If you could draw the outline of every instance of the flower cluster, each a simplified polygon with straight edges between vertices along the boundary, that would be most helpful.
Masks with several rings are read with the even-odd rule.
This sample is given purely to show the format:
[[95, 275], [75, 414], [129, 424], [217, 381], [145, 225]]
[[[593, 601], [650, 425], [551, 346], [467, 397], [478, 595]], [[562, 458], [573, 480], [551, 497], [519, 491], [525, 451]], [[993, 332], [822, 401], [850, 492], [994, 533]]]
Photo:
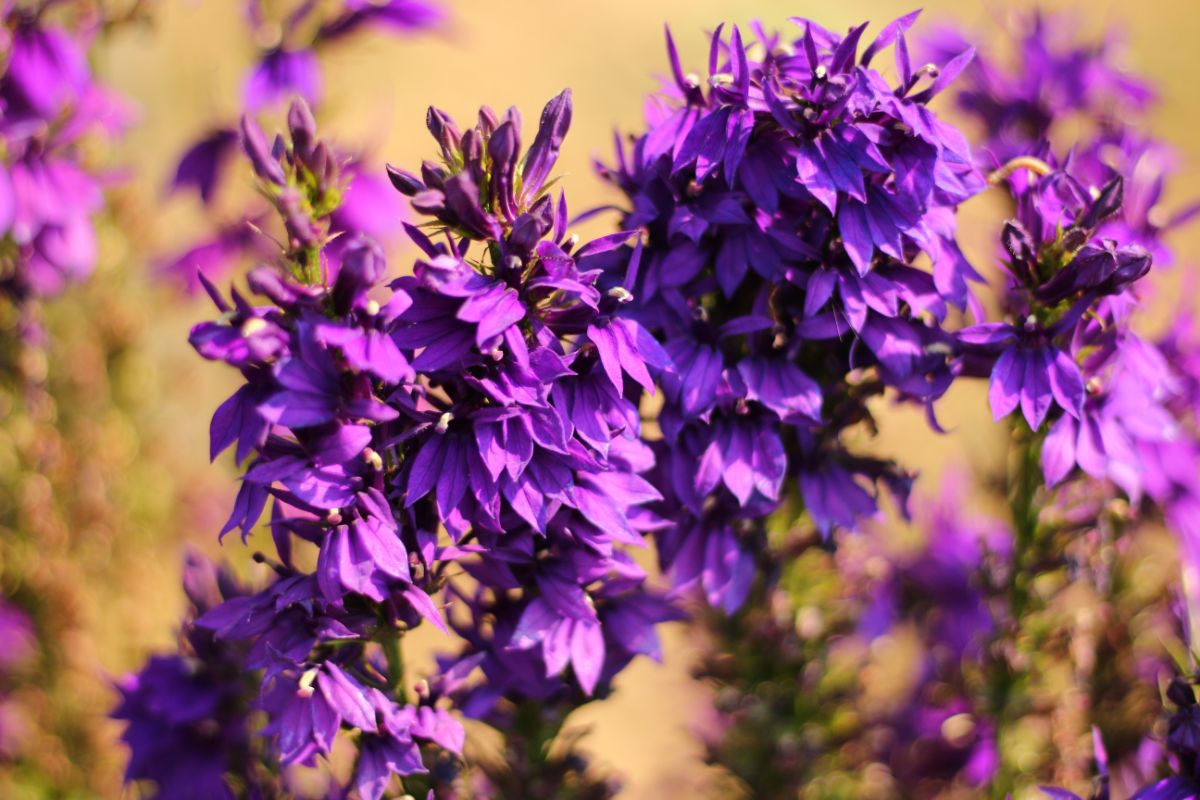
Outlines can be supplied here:
[[[335, 3], [292, 3], [286, 11], [256, 0], [245, 2], [249, 37], [260, 46], [258, 59], [246, 78], [241, 106], [247, 114], [258, 115], [279, 108], [299, 96], [312, 108], [318, 108], [323, 98], [319, 52], [371, 30], [400, 35], [426, 31], [442, 23], [445, 14], [439, 5], [423, 0], [341, 0]], [[344, 180], [344, 193], [335, 204], [330, 224], [334, 233], [344, 234], [331, 239], [327, 257], [336, 261], [343, 245], [362, 233], [384, 246], [399, 236], [401, 209], [381, 172], [366, 163], [364, 154], [330, 150], [322, 155], [337, 162]], [[274, 217], [255, 204], [245, 206], [229, 221], [218, 223], [210, 234], [162, 262], [163, 272], [195, 292], [201, 288], [197, 277], [201, 272], [211, 279], [230, 272], [235, 266], [270, 256], [272, 247], [256, 230], [273, 222]], [[172, 192], [195, 193], [213, 217], [221, 188], [229, 183], [229, 167], [241, 137], [236, 125], [222, 123], [205, 132], [180, 157], [170, 187]]]
[[[617, 786], [590, 775], [562, 725], [574, 708], [606, 694], [635, 656], [660, 656], [657, 625], [682, 616], [671, 600], [692, 593], [715, 654], [699, 670], [718, 685], [709, 754], [759, 795], [931, 796], [968, 787], [1001, 796], [1024, 787], [1072, 758], [1134, 672], [1162, 672], [1162, 651], [1131, 655], [1135, 628], [1160, 626], [1170, 599], [1164, 581], [1133, 574], [1154, 512], [1180, 535], [1190, 567], [1200, 555], [1199, 345], [1188, 313], [1157, 340], [1134, 332], [1152, 265], [1171, 262], [1167, 233], [1196, 212], [1161, 213], [1168, 153], [1125, 119], [1152, 99], [1143, 85], [1112, 66], [1108, 47], [1067, 44], [1047, 20], [1033, 16], [1010, 69], [944, 33], [934, 63], [918, 66], [909, 53], [916, 12], [890, 22], [867, 44], [865, 23], [840, 35], [802, 18], [790, 42], [757, 26], [713, 33], [706, 81], [686, 73], [668, 33], [670, 80], [647, 103], [646, 131], [619, 143], [614, 165], [598, 169], [626, 201], [616, 231], [582, 243], [551, 177], [573, 117], [569, 89], [548, 102], [527, 148], [518, 111], [482, 108], [469, 128], [431, 107], [426, 121], [439, 153], [412, 170], [391, 166], [376, 179], [319, 136], [311, 107], [322, 94], [315, 48], [366, 28], [424, 29], [438, 16], [423, 2], [303, 3], [281, 19], [247, 84], [240, 128], [217, 129], [183, 158], [174, 182], [212, 204], [229, 153], [239, 145], [256, 173], [261, 205], [177, 262], [187, 272], [253, 254], [262, 260], [227, 297], [198, 272], [220, 315], [193, 328], [190, 342], [202, 357], [234, 367], [243, 381], [211, 419], [211, 457], [233, 450], [241, 484], [223, 535], [269, 529], [275, 553], [255, 555], [267, 580], [252, 589], [195, 560], [184, 571], [192, 606], [177, 655], [157, 658], [121, 686], [131, 780], [154, 781], [160, 796], [287, 796], [292, 766], [328, 762], [329, 793], [380, 800], [400, 777], [409, 795], [612, 797]], [[986, 380], [991, 411], [1009, 435], [1007, 463], [991, 465], [1011, 516], [1003, 525], [962, 513], [969, 494], [955, 483], [905, 527], [914, 477], [900, 462], [857, 450], [883, 398], [919, 408], [940, 433], [934, 407], [961, 378]], [[988, 188], [1010, 204], [996, 236], [999, 279], [988, 304], [958, 241], [958, 207]], [[1138, 797], [1194, 795], [1196, 701], [1189, 683], [1174, 682], [1168, 740], [1174, 775]], [[407, 632], [428, 623], [450, 643], [422, 681], [404, 673]], [[504, 765], [475, 759], [464, 776], [464, 716], [502, 730]], [[978, 149], [930, 108], [947, 91], [990, 132]], [[409, 273], [390, 279], [379, 237], [402, 226], [420, 254]], [[650, 538], [675, 593], [657, 595], [632, 551]], [[269, 141], [252, 115], [293, 94], [285, 133]], [[273, 30], [264, 4], [249, 4], [256, 33]], [[408, 198], [415, 220], [401, 226], [398, 194]]]
[[[793, 20], [804, 32], [791, 46], [759, 32], [761, 56], [752, 59], [737, 28], [726, 42], [719, 29], [712, 39], [707, 92], [696, 78], [685, 75], [668, 36], [674, 82], [649, 104], [648, 128], [604, 175], [630, 199], [622, 227], [647, 231], [639, 270], [626, 279], [636, 315], [662, 337], [677, 369], [664, 379], [662, 480], [676, 526], [662, 537], [659, 553], [680, 587], [702, 584], [709, 601], [731, 610], [741, 605], [753, 580], [756, 531], [794, 485], [814, 525], [825, 534], [875, 513], [877, 485], [888, 485], [903, 501], [910, 478], [894, 464], [848, 454], [838, 441], [842, 430], [870, 419], [866, 401], [888, 390], [930, 407], [953, 380], [952, 339], [941, 327], [950, 306], [970, 303], [969, 281], [977, 278], [954, 241], [954, 210], [984, 186], [963, 136], [926, 107], [971, 59], [968, 49], [941, 69], [911, 69], [905, 37], [916, 13], [890, 24], [858, 55], [865, 24], [840, 37], [807, 20]], [[880, 51], [893, 44], [900, 85], [892, 86], [870, 64]], [[922, 254], [933, 262], [932, 274], [913, 265]]]
[[[443, 147], [443, 165], [425, 164], [420, 177], [392, 169], [391, 180], [446, 230], [445, 242], [408, 228], [423, 254], [410, 275], [386, 284], [384, 255], [366, 236], [340, 244], [339, 259], [330, 258], [327, 245], [344, 180], [301, 100], [288, 112], [289, 135], [269, 146], [255, 122], [243, 119], [241, 142], [288, 235], [275, 265], [251, 270], [247, 284], [270, 303], [255, 306], [236, 290], [228, 302], [201, 276], [223, 316], [195, 327], [190, 340], [201, 356], [235, 366], [246, 381], [212, 418], [212, 456], [232, 447], [245, 467], [233, 513], [224, 530], [250, 534], [271, 501], [270, 528], [279, 559], [267, 588], [226, 598], [199, 617], [195, 625], [222, 647], [239, 647], [241, 669], [255, 674], [272, 754], [282, 766], [329, 756], [340, 728], [356, 733], [358, 753], [354, 782], [362, 798], [379, 799], [394, 774], [410, 776], [432, 767], [431, 786], [454, 781], [453, 756], [462, 752], [463, 730], [439, 700], [449, 696], [468, 714], [486, 717], [500, 699], [569, 697], [573, 704], [601, 689], [636, 655], [658, 653], [654, 624], [674, 615], [667, 604], [644, 590], [644, 573], [624, 550], [662, 522], [641, 508], [660, 497], [641, 475], [654, 461], [639, 437], [638, 409], [624, 395], [626, 375], [651, 388], [650, 369], [662, 369], [667, 358], [638, 324], [614, 314], [626, 293], [600, 291], [596, 264], [629, 236], [624, 234], [580, 245], [566, 231], [567, 208], [543, 191], [572, 115], [569, 92], [549, 103], [532, 146], [520, 159], [518, 115], [481, 112], [479, 126], [461, 135], [442, 112], [430, 110], [429, 126]], [[399, 647], [404, 632], [424, 621], [459, 634], [465, 647], [409, 702]], [[156, 758], [136, 726], [128, 737], [139, 763]], [[122, 715], [143, 719], [135, 685]], [[316, 547], [315, 571], [303, 570], [305, 546]], [[440, 593], [463, 612], [443, 617]], [[136, 769], [131, 778], [154, 777], [163, 793], [165, 776]], [[452, 578], [463, 572], [474, 580], [471, 589]]]
[[[980, 149], [999, 164], [1022, 155], [1073, 122], [1103, 129], [1125, 127], [1126, 121], [1143, 113], [1155, 100], [1155, 92], [1144, 81], [1121, 68], [1121, 38], [1114, 29], [1095, 42], [1078, 37], [1079, 20], [1067, 15], [1052, 15], [1035, 11], [1017, 15], [1004, 33], [1013, 46], [1008, 61], [990, 53], [981, 53], [965, 71], [952, 99], [960, 110], [976, 120], [986, 141]], [[953, 55], [968, 46], [968, 38], [954, 28], [937, 30], [925, 43], [935, 60]]]
[[[380, 798], [393, 775], [425, 772], [420, 745], [430, 742], [453, 754], [461, 751], [462, 729], [427, 692], [413, 705], [401, 685], [399, 657], [393, 648], [403, 630], [428, 617], [444, 625], [430, 594], [438, 582], [436, 532], [418, 531], [411, 517], [395, 517], [387, 477], [397, 462], [394, 438], [402, 433], [390, 427], [403, 413], [380, 398], [403, 393], [414, 372], [387, 330], [411, 303], [401, 291], [381, 305], [369, 295], [381, 286], [385, 264], [377, 246], [363, 236], [345, 244], [339, 263], [324, 256], [344, 179], [326, 144], [319, 140], [307, 105], [298, 100], [288, 113], [289, 136], [269, 148], [259, 127], [247, 118], [242, 125], [242, 145], [288, 234], [275, 266], [261, 266], [249, 275], [249, 286], [272, 304], [254, 307], [236, 290], [229, 304], [205, 281], [223, 315], [219, 322], [202, 323], [193, 330], [190, 342], [204, 356], [240, 369], [246, 382], [215, 414], [211, 428], [213, 457], [234, 444], [240, 462], [250, 458], [227, 530], [239, 527], [248, 536], [273, 495], [271, 530], [279, 557], [273, 581], [259, 592], [236, 594], [209, 608], [194, 623], [228, 652], [243, 653], [237, 671], [255, 675], [258, 704], [269, 720], [254, 736], [267, 736], [278, 764], [313, 763], [318, 755], [329, 755], [341, 726], [358, 732], [359, 755], [354, 780], [363, 798]], [[320, 549], [314, 574], [298, 568], [293, 550], [305, 541]], [[136, 724], [129, 730], [136, 761], [158, 761]], [[128, 696], [125, 713], [141, 721], [138, 692]], [[166, 797], [163, 775], [134, 772], [130, 778], [154, 777]], [[167, 660], [158, 668], [169, 671], [175, 662]]]
[[479, 665], [486, 683], [455, 688], [466, 712], [486, 716], [498, 700], [534, 699], [548, 707], [555, 699], [592, 695], [638, 654], [658, 655], [654, 624], [674, 616], [669, 606], [643, 589], [645, 574], [625, 550], [643, 545], [643, 534], [667, 524], [643, 508], [661, 496], [643, 476], [655, 459], [640, 437], [640, 421], [631, 386], [653, 391], [653, 374], [669, 367], [669, 358], [640, 324], [617, 313], [631, 296], [621, 285], [603, 289], [600, 282], [629, 233], [621, 232], [582, 244], [568, 232], [566, 197], [552, 198], [547, 181], [571, 121], [571, 95], [566, 90], [547, 104], [530, 148], [521, 155], [519, 114], [512, 108], [501, 117], [484, 107], [474, 128], [461, 132], [448, 116], [432, 108], [426, 121], [440, 148], [441, 163], [425, 162], [419, 174], [389, 167], [392, 182], [446, 239], [409, 230], [425, 257], [392, 287], [412, 299], [411, 307], [398, 316], [392, 335], [398, 347], [416, 354], [411, 364], [422, 380], [414, 396], [399, 483], [412, 514], [423, 508], [427, 526], [440, 525], [481, 557], [460, 559], [475, 585], [451, 589], [470, 617], [454, 624], [468, 645], [445, 672], [460, 675]]
[[[1153, 263], [1157, 269], [1174, 263], [1174, 253], [1166, 239], [1171, 231], [1192, 220], [1200, 210], [1196, 203], [1168, 213], [1161, 203], [1174, 159], [1168, 148], [1139, 129], [1156, 95], [1143, 81], [1119, 68], [1114, 34], [1099, 42], [1081, 43], [1066, 36], [1062, 19], [1035, 15], [1018, 18], [1016, 59], [1010, 66], [982, 56], [964, 74], [955, 103], [989, 132], [983, 150], [991, 158], [1009, 158], [1038, 170], [1041, 157], [1054, 164], [1053, 173], [1038, 180], [1020, 177], [1011, 185], [1017, 217], [1002, 234], [1013, 277], [1005, 302], [1013, 325], [984, 326], [964, 333], [964, 340], [1004, 338], [1021, 343], [993, 368], [993, 409], [1000, 415], [1019, 406], [1033, 429], [1057, 406], [1067, 412], [1052, 426], [1042, 453], [1046, 479], [1054, 485], [1077, 467], [1094, 479], [1114, 481], [1135, 501], [1145, 492], [1162, 508], [1190, 551], [1195, 538], [1188, 510], [1196, 493], [1194, 476], [1176, 465], [1190, 463], [1195, 451], [1192, 368], [1196, 344], [1190, 333], [1190, 313], [1182, 314], [1160, 343], [1147, 343], [1129, 329], [1139, 298], [1131, 287]], [[945, 30], [932, 44], [939, 51], [956, 48], [962, 36]], [[1059, 165], [1048, 155], [1069, 147], [1072, 155]]]
[[958, 333], [970, 370], [990, 369], [989, 400], [997, 420], [1019, 408], [1031, 431], [1051, 421], [1041, 457], [1047, 483], [1054, 486], [1077, 467], [1096, 480], [1116, 483], [1135, 501], [1143, 492], [1143, 471], [1135, 444], [1168, 440], [1175, 424], [1161, 403], [1169, 376], [1161, 354], [1129, 329], [1130, 313], [1137, 303], [1134, 285], [1148, 273], [1153, 257], [1143, 248], [1098, 235], [1098, 226], [1121, 208], [1123, 179], [1116, 175], [1101, 187], [1089, 186], [1066, 169], [1054, 169], [1035, 159], [1030, 164], [1045, 175], [1023, 173], [1010, 176], [1017, 217], [1006, 223], [1001, 237], [1007, 254], [1006, 321], [977, 324]]
[[221, 603], [246, 594], [230, 573], [193, 554], [187, 555], [182, 582], [192, 609], [180, 632], [180, 652], [175, 655], [152, 657], [140, 673], [126, 676], [118, 685], [122, 700], [111, 716], [128, 723], [122, 738], [133, 754], [125, 772], [127, 781], [154, 780], [160, 797], [233, 798], [237, 788], [252, 796], [263, 796], [271, 782], [251, 737], [249, 720], [251, 688], [243, 669], [245, 654], [239, 647], [217, 640], [210, 631], [195, 625], [196, 619]]
[[117, 135], [125, 125], [127, 114], [124, 102], [94, 78], [86, 56], [86, 44], [95, 33], [91, 22], [72, 30], [55, 23], [45, 12], [52, 3], [44, 2], [29, 6], [7, 3], [0, 10], [0, 46], [6, 54], [0, 72], [0, 291], [18, 303], [30, 297], [53, 296], [71, 282], [86, 277], [94, 269], [98, 255], [94, 218], [103, 205], [103, 177], [90, 169], [81, 150], [81, 141], [90, 135]]

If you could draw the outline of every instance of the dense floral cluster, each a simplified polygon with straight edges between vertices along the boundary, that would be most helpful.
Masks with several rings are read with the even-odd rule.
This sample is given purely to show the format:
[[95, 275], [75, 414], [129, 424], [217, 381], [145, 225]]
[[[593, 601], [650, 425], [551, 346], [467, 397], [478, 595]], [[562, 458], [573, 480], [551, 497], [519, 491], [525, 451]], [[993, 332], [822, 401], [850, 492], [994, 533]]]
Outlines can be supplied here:
[[[444, 243], [408, 229], [424, 254], [410, 275], [384, 285], [384, 256], [363, 236], [343, 245], [337, 261], [324, 252], [341, 183], [302, 100], [289, 111], [290, 137], [269, 148], [254, 122], [243, 120], [242, 143], [289, 236], [277, 268], [265, 265], [249, 273], [249, 286], [271, 304], [256, 307], [235, 291], [231, 304], [212, 291], [223, 318], [196, 326], [191, 341], [201, 355], [239, 368], [246, 382], [213, 416], [212, 455], [233, 445], [246, 466], [233, 515], [225, 529], [250, 534], [268, 501], [273, 502], [270, 526], [279, 558], [274, 582], [260, 592], [230, 597], [195, 622], [220, 643], [245, 642], [244, 669], [261, 671], [261, 705], [280, 764], [307, 763], [330, 753], [339, 726], [358, 733], [356, 784], [363, 797], [381, 797], [391, 775], [425, 772], [418, 744], [429, 742], [454, 755], [462, 750], [462, 728], [437, 701], [448, 694], [467, 714], [486, 717], [499, 700], [571, 698], [574, 704], [606, 685], [636, 654], [657, 654], [654, 624], [673, 615], [668, 605], [643, 590], [644, 573], [623, 550], [663, 523], [640, 508], [660, 496], [640, 475], [654, 464], [640, 439], [637, 409], [623, 394], [626, 374], [651, 389], [650, 368], [662, 368], [666, 357], [638, 324], [614, 315], [625, 293], [599, 290], [594, 262], [629, 237], [625, 234], [580, 245], [566, 233], [567, 205], [543, 191], [571, 117], [570, 94], [549, 103], [532, 146], [521, 160], [515, 109], [500, 120], [485, 108], [478, 126], [460, 135], [449, 118], [431, 109], [429, 126], [443, 148], [443, 165], [425, 164], [421, 178], [393, 169], [392, 180], [447, 231]], [[398, 649], [404, 631], [424, 621], [456, 630], [466, 646], [409, 704]], [[295, 551], [303, 542], [317, 547], [315, 572], [305, 572]], [[446, 621], [436, 599], [442, 591], [463, 614]], [[464, 570], [474, 581], [470, 590], [451, 579]], [[124, 716], [134, 718], [146, 707], [128, 701]]]
[[[1029, 773], [1078, 781], [1081, 745], [1129, 685], [1165, 673], [1164, 646], [1142, 660], [1127, 657], [1139, 625], [1161, 622], [1179, 639], [1170, 590], [1131, 574], [1139, 544], [1159, 519], [1177, 535], [1189, 570], [1200, 553], [1199, 348], [1188, 312], [1157, 337], [1136, 332], [1152, 266], [1172, 263], [1167, 233], [1196, 212], [1162, 213], [1168, 151], [1132, 124], [1152, 93], [1111, 64], [1110, 46], [1076, 46], [1047, 18], [1029, 17], [1012, 66], [981, 57], [956, 33], [937, 36], [934, 63], [916, 65], [908, 41], [917, 12], [888, 23], [864, 48], [865, 23], [840, 35], [802, 18], [792, 42], [756, 26], [712, 34], [707, 81], [686, 73], [668, 33], [671, 79], [647, 104], [646, 131], [619, 143], [614, 165], [599, 170], [626, 202], [616, 231], [581, 244], [551, 176], [574, 113], [569, 89], [548, 102], [525, 150], [519, 112], [484, 109], [466, 130], [435, 107], [426, 117], [439, 157], [384, 173], [421, 222], [402, 226], [420, 253], [410, 273], [390, 280], [378, 237], [399, 226], [395, 191], [318, 136], [310, 107], [322, 94], [314, 48], [365, 28], [424, 29], [439, 16], [421, 2], [304, 4], [281, 21], [245, 87], [249, 115], [291, 97], [286, 134], [269, 141], [251, 115], [205, 138], [181, 162], [174, 181], [212, 202], [229, 152], [241, 145], [265, 203], [175, 263], [215, 301], [221, 317], [194, 327], [190, 342], [203, 358], [232, 365], [244, 380], [211, 420], [211, 456], [233, 449], [242, 483], [225, 529], [251, 537], [267, 509], [275, 556], [256, 555], [269, 581], [255, 590], [196, 560], [184, 572], [192, 607], [177, 655], [157, 658], [121, 686], [131, 780], [153, 780], [160, 796], [278, 796], [293, 792], [289, 767], [353, 757], [352, 770], [324, 769], [329, 793], [379, 800], [400, 776], [407, 794], [610, 798], [617, 786], [588, 772], [562, 727], [569, 712], [608, 691], [636, 655], [659, 656], [658, 624], [683, 617], [673, 601], [699, 594], [694, 620], [712, 650], [697, 671], [717, 688], [707, 753], [758, 796], [930, 797], [961, 790], [1000, 797], [1029, 787]], [[918, 407], [939, 433], [935, 407], [952, 385], [977, 379], [1006, 435], [1009, 460], [982, 484], [1008, 502], [1005, 522], [962, 512], [975, 495], [954, 482], [904, 526], [914, 475], [904, 463], [858, 450], [883, 398]], [[1190, 683], [1174, 681], [1167, 747], [1172, 776], [1162, 783], [1158, 752], [1136, 758], [1141, 799], [1194, 795], [1196, 703]], [[959, 206], [985, 191], [1006, 205], [993, 262], [976, 272], [958, 243]], [[447, 634], [435, 673], [418, 682], [404, 672], [405, 634], [427, 622]], [[464, 758], [464, 716], [503, 731], [505, 765]], [[235, 253], [264, 259], [226, 299], [206, 273], [223, 269]], [[650, 537], [675, 592], [660, 597], [631, 553]], [[961, 114], [988, 132], [976, 147], [929, 106], [950, 91]], [[1096, 798], [1108, 796], [1108, 757], [1099, 746]], [[251, 27], [269, 32], [265, 6], [250, 4]], [[1051, 677], [1040, 672], [1048, 657], [1068, 666]], [[1070, 700], [1049, 700], [1054, 677]]]
[[[875, 486], [885, 484], [904, 502], [910, 478], [895, 465], [846, 453], [839, 439], [844, 429], [869, 419], [867, 401], [891, 388], [901, 397], [928, 405], [943, 394], [953, 379], [950, 336], [941, 328], [949, 304], [966, 305], [973, 273], [954, 240], [954, 208], [983, 187], [964, 137], [925, 106], [970, 59], [970, 50], [959, 55], [930, 81], [933, 70], [911, 71], [904, 39], [915, 13], [889, 24], [859, 57], [863, 25], [841, 37], [802, 19], [803, 34], [791, 46], [763, 37], [761, 58], [750, 59], [738, 29], [726, 43], [719, 30], [712, 41], [707, 92], [684, 72], [669, 40], [674, 85], [652, 103], [648, 129], [605, 175], [629, 197], [631, 207], [622, 226], [647, 230], [643, 264], [627, 288], [634, 293], [634, 313], [660, 334], [678, 369], [664, 380], [662, 485], [671, 489], [670, 516], [679, 523], [662, 537], [660, 556], [680, 587], [701, 583], [710, 601], [733, 611], [743, 602], [754, 576], [762, 522], [795, 487], [817, 529], [851, 528], [876, 510]], [[869, 65], [880, 50], [894, 43], [900, 84], [892, 87]], [[933, 275], [912, 265], [922, 253], [933, 261]]]
[[583, 244], [567, 232], [568, 207], [562, 194], [556, 202], [545, 186], [572, 118], [569, 90], [545, 106], [536, 137], [523, 157], [520, 151], [520, 118], [512, 108], [500, 119], [485, 106], [475, 127], [462, 133], [437, 109], [430, 110], [428, 124], [441, 148], [442, 164], [424, 162], [420, 176], [393, 168], [388, 173], [418, 212], [433, 217], [448, 238], [443, 244], [410, 230], [426, 257], [392, 286], [412, 299], [412, 309], [399, 317], [393, 339], [402, 349], [419, 352], [411, 366], [431, 384], [418, 395], [425, 401], [424, 434], [411, 439], [406, 506], [431, 494], [435, 520], [459, 541], [469, 536], [482, 558], [463, 562], [478, 586], [471, 596], [455, 592], [475, 619], [494, 619], [490, 637], [477, 625], [458, 629], [470, 645], [459, 664], [478, 663], [489, 681], [463, 702], [470, 712], [482, 712], [500, 696], [548, 699], [565, 689], [559, 674], [570, 664], [577, 686], [589, 695], [639, 653], [657, 653], [654, 624], [672, 615], [668, 606], [641, 590], [645, 575], [622, 548], [643, 545], [642, 535], [665, 524], [641, 508], [661, 496], [641, 475], [653, 466], [653, 454], [641, 441], [638, 408], [626, 397], [627, 379], [652, 392], [652, 372], [667, 367], [667, 355], [639, 324], [616, 313], [630, 295], [619, 286], [604, 290], [597, 284], [612, 251], [630, 236], [622, 232]]
[[122, 698], [112, 717], [130, 723], [122, 736], [132, 754], [126, 773], [129, 780], [154, 780], [162, 797], [231, 798], [235, 796], [227, 774], [247, 796], [260, 796], [270, 784], [250, 734], [248, 696], [250, 692], [243, 666], [246, 654], [236, 646], [217, 640], [210, 631], [195, 625], [196, 618], [223, 602], [246, 594], [232, 575], [191, 553], [184, 567], [183, 585], [192, 609], [180, 632], [180, 654], [152, 657], [140, 673], [123, 678], [118, 687]]
[[122, 100], [95, 79], [87, 60], [87, 44], [95, 34], [101, 18], [86, 18], [69, 28], [52, 20], [47, 12], [52, 3], [5, 3], [0, 9], [0, 46], [5, 54], [0, 75], [0, 291], [18, 304], [29, 298], [58, 294], [70, 282], [86, 277], [95, 268], [98, 244], [93, 220], [103, 205], [104, 176], [93, 171], [81, 152], [81, 140], [96, 134], [114, 136], [122, 130], [129, 114]]

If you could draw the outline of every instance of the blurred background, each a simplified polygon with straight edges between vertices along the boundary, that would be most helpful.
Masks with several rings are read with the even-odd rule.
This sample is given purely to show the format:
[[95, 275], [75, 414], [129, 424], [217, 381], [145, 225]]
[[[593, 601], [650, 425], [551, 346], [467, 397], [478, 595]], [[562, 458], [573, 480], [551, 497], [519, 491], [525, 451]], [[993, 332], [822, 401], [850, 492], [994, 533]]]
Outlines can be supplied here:
[[[13, 391], [0, 398], [0, 415], [13, 417], [0, 437], [0, 473], [7, 473], [0, 525], [19, 530], [30, 544], [12, 551], [8, 573], [29, 576], [5, 591], [34, 609], [45, 652], [21, 700], [39, 719], [19, 745], [23, 774], [9, 777], [12, 796], [119, 797], [125, 754], [117, 741], [120, 728], [103, 717], [115, 700], [110, 681], [140, 664], [149, 652], [171, 649], [184, 600], [178, 585], [182, 555], [188, 546], [243, 566], [252, 550], [230, 535], [222, 547], [215, 541], [236, 489], [229, 460], [207, 463], [208, 416], [234, 386], [231, 371], [202, 362], [186, 343], [189, 326], [212, 314], [206, 302], [189, 300], [154, 277], [154, 263], [195, 241], [205, 212], [191, 197], [168, 199], [165, 191], [181, 152], [215, 121], [231, 120], [238, 112], [244, 77], [255, 52], [246, 35], [239, 0], [163, 0], [150, 29], [125, 28], [100, 52], [99, 75], [135, 105], [136, 124], [110, 160], [128, 169], [133, 179], [115, 190], [116, 208], [130, 234], [107, 233], [97, 277], [47, 305], [46, 316], [57, 337], [45, 362], [25, 367], [46, 377], [57, 402], [22, 413]], [[447, 0], [450, 21], [440, 32], [406, 39], [370, 35], [322, 54], [326, 78], [323, 131], [338, 141], [364, 146], [373, 161], [413, 166], [433, 151], [424, 126], [425, 108], [433, 103], [459, 119], [470, 119], [480, 104], [521, 107], [529, 130], [546, 100], [568, 85], [574, 92], [576, 116], [559, 165], [574, 212], [614, 200], [592, 171], [592, 159], [609, 159], [614, 130], [638, 130], [643, 99], [666, 70], [662, 25], [670, 22], [686, 68], [703, 69], [710, 30], [719, 23], [761, 20], [767, 28], [785, 29], [788, 16], [807, 16], [836, 31], [868, 18], [879, 26], [915, 5], [887, 0], [830, 3], [729, 0], [607, 0], [603, 2]], [[706, 689], [689, 677], [695, 654], [682, 628], [669, 627], [666, 663], [638, 662], [621, 678], [614, 698], [581, 710], [575, 722], [592, 728], [587, 747], [603, 765], [623, 775], [628, 799], [699, 795], [709, 779], [693, 729], [705, 717]], [[1073, 7], [1082, 31], [1123, 31], [1128, 65], [1161, 89], [1155, 133], [1176, 148], [1180, 161], [1168, 207], [1200, 194], [1200, 93], [1195, 78], [1200, 34], [1200, 3], [1195, 0], [1093, 1]], [[903, 414], [885, 413], [877, 447], [922, 470], [918, 490], [932, 495], [949, 471], [993, 469], [1006, 452], [984, 403], [982, 386], [956, 388], [939, 409], [948, 435], [932, 438]], [[945, 21], [986, 36], [1025, 3], [968, 3], [928, 1], [913, 38]], [[1185, 266], [1200, 237], [1194, 229], [1176, 242]], [[993, 252], [985, 241], [968, 248], [975, 263], [986, 266]], [[988, 220], [994, 212], [983, 199], [964, 213]], [[404, 270], [411, 253], [393, 252], [392, 271]], [[230, 196], [216, 205], [233, 217], [239, 198]], [[417, 671], [428, 663], [428, 653], [410, 653]], [[1042, 2], [1040, 7], [1071, 9], [1072, 3]], [[423, 635], [430, 652], [438, 646], [435, 635]], [[248, 170], [240, 190], [251, 192]]]

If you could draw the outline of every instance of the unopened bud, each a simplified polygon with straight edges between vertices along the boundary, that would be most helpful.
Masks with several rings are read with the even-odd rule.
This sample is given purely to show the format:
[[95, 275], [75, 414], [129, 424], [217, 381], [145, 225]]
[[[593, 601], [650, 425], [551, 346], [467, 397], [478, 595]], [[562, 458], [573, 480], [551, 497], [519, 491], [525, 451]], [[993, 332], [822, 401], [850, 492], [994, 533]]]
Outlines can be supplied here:
[[407, 171], [388, 164], [385, 168], [388, 177], [393, 187], [398, 191], [407, 196], [412, 196], [426, 188], [424, 184], [419, 177]]
[[448, 157], [457, 150], [457, 145], [461, 135], [452, 119], [444, 112], [432, 106], [428, 109], [426, 123], [429, 130], [441, 147], [444, 156]]
[[261, 179], [279, 186], [286, 186], [286, 177], [281, 166], [273, 156], [268, 148], [263, 132], [254, 120], [247, 116], [243, 116], [241, 123], [241, 140], [242, 146], [250, 161], [255, 172]]
[[293, 149], [302, 159], [306, 159], [316, 140], [317, 132], [315, 119], [306, 101], [298, 96], [290, 105], [287, 116], [287, 122], [292, 140]]

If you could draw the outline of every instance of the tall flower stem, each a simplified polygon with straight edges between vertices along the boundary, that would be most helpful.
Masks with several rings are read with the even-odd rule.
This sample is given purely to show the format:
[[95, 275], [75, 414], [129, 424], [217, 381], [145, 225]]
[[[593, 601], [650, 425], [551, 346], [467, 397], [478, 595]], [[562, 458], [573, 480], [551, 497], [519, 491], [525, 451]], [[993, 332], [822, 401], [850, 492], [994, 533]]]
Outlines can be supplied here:
[[1014, 533], [1014, 554], [1006, 592], [1012, 621], [1017, 625], [1032, 601], [1032, 585], [1041, 569], [1045, 567], [1045, 541], [1051, 537], [1048, 531], [1040, 527], [1037, 496], [1044, 483], [1040, 463], [1041, 437], [1030, 429], [1024, 421], [1019, 421], [1014, 431], [1015, 445], [1008, 483], [1009, 501]]
[[400, 702], [408, 702], [407, 691], [404, 685], [404, 666], [401, 642], [403, 632], [390, 627], [386, 627], [382, 636], [381, 641], [387, 663], [388, 675], [388, 684], [392, 695]]
[[1054, 555], [1055, 530], [1040, 519], [1040, 494], [1045, 489], [1040, 457], [1043, 437], [1019, 419], [1012, 430], [1013, 444], [1006, 483], [1013, 534], [1013, 550], [1006, 580], [998, 589], [997, 619], [1004, 620], [989, 651], [991, 662], [988, 666], [989, 700], [992, 715], [996, 721], [1000, 754], [999, 768], [991, 787], [991, 797], [1004, 798], [1016, 789], [1021, 771], [1008, 756], [1006, 737], [1015, 734], [1015, 727], [1030, 711], [1029, 685], [1032, 679], [1030, 657], [1036, 646], [1030, 639], [1038, 634], [1028, 629], [1030, 621], [1040, 610], [1037, 582], [1040, 578], [1059, 567], [1061, 560]]

